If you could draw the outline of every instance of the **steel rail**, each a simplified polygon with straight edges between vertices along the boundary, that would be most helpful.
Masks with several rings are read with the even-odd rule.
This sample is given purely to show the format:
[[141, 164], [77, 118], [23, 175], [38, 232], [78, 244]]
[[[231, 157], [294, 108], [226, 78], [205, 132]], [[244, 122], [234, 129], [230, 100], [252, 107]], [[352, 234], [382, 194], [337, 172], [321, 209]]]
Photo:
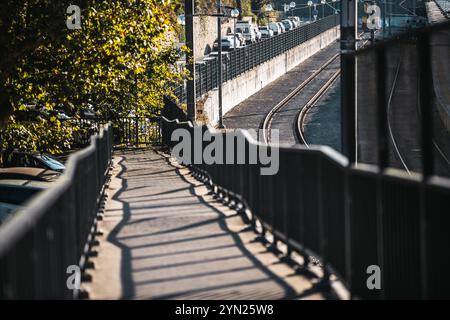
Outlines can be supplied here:
[[271, 137], [270, 135], [272, 122], [275, 115], [295, 97], [302, 91], [302, 89], [308, 85], [332, 63], [340, 56], [339, 52], [330, 59], [322, 66], [312, 74], [304, 81], [298, 86], [287, 96], [274, 107], [269, 111], [264, 120], [262, 125], [264, 142], [267, 144], [270, 143]]
[[333, 75], [317, 92], [303, 107], [298, 114], [297, 119], [296, 132], [300, 141], [304, 145], [309, 148], [309, 145], [306, 138], [304, 131], [304, 121], [306, 116], [308, 112], [317, 102], [331, 87], [342, 72], [339, 70], [333, 74]]
[[402, 64], [402, 54], [400, 58], [396, 69], [396, 73], [393, 82], [390, 93], [389, 94], [389, 99], [387, 105], [387, 124], [389, 135], [394, 147], [396, 153], [402, 165], [409, 175], [411, 176], [411, 173], [407, 165], [405, 160], [402, 155], [399, 149], [395, 138], [394, 135], [390, 118], [390, 112], [392, 108], [392, 101], [395, 91]]

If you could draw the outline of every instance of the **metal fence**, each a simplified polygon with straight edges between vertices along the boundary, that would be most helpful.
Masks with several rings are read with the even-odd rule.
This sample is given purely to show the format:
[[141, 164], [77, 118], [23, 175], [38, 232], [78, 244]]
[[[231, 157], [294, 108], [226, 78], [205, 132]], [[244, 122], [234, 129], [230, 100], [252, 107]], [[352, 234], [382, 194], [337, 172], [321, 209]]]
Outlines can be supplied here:
[[[355, 116], [357, 120], [357, 141], [356, 150], [358, 162], [392, 167], [404, 170], [412, 174], [430, 170], [438, 175], [450, 177], [450, 103], [449, 98], [450, 84], [450, 22], [440, 25], [436, 25], [420, 31], [415, 31], [358, 51], [356, 55], [357, 71], [357, 106]], [[430, 168], [423, 168], [423, 157], [429, 158]], [[384, 159], [378, 158], [381, 151]]]
[[[175, 143], [170, 140], [171, 132], [178, 128], [186, 129], [193, 135], [194, 130], [210, 131], [211, 141], [232, 139], [243, 142], [244, 147], [215, 150], [227, 162], [208, 164], [199, 156], [194, 164], [188, 155], [185, 162], [224, 202], [251, 210], [253, 224], [259, 220], [266, 230], [275, 235], [275, 241], [282, 241], [288, 245], [288, 253], [297, 252], [307, 258], [313, 256], [319, 259], [329, 271], [336, 273], [355, 297], [367, 299], [417, 299], [426, 298], [449, 299], [450, 280], [444, 274], [450, 267], [450, 254], [447, 248], [450, 238], [447, 227], [450, 223], [450, 181], [436, 161], [443, 161], [438, 150], [445, 151], [449, 140], [442, 141], [438, 138], [448, 131], [446, 106], [438, 92], [448, 93], [448, 68], [450, 23], [422, 29], [410, 34], [357, 51], [358, 71], [366, 76], [367, 81], [358, 80], [358, 110], [367, 117], [359, 125], [359, 137], [365, 134], [370, 145], [358, 144], [359, 158], [355, 164], [327, 147], [315, 147], [308, 149], [302, 146], [288, 148], [260, 144], [243, 131], [225, 133], [204, 128], [194, 128], [190, 123], [164, 120], [163, 125], [163, 142], [173, 147]], [[392, 106], [406, 112], [400, 119], [409, 123], [414, 116], [414, 123], [401, 132], [402, 142], [413, 143], [420, 151], [417, 172], [394, 169], [395, 144], [390, 141], [389, 126], [392, 121]], [[250, 161], [256, 159], [249, 156], [250, 150], [271, 154], [279, 154], [279, 172], [272, 176], [260, 175], [261, 165]], [[369, 266], [378, 266], [381, 272], [381, 290], [370, 290], [367, 284], [370, 274]], [[369, 164], [361, 164], [363, 146], [370, 153]], [[191, 149], [186, 155], [204, 152], [207, 146], [203, 141], [199, 150]], [[396, 98], [395, 80], [402, 86]], [[404, 138], [410, 133], [415, 139]], [[237, 160], [244, 153], [246, 159]]]
[[99, 134], [92, 137], [90, 146], [70, 156], [64, 173], [58, 180], [55, 185], [44, 191], [34, 198], [9, 221], [0, 230], [0, 299], [69, 299], [74, 298], [74, 291], [69, 290], [66, 283], [68, 278], [67, 267], [72, 266], [78, 266], [83, 270], [85, 266], [86, 257], [95, 230], [97, 213], [107, 178], [112, 156], [113, 139], [111, 127], [107, 126]]
[[103, 126], [109, 123], [110, 124], [113, 136], [113, 143], [117, 146], [132, 146], [147, 145], [160, 142], [161, 136], [159, 126], [160, 118], [155, 115], [151, 115], [147, 116], [141, 116], [137, 117], [133, 116], [126, 117], [104, 118], [98, 117], [63, 120], [63, 125], [69, 125], [78, 129], [74, 134], [74, 146], [83, 147], [88, 144], [91, 136], [95, 134], [98, 134]]
[[[172, 148], [175, 144], [170, 138], [174, 129], [186, 129], [194, 137], [193, 130], [209, 131], [213, 141], [231, 139], [235, 141], [233, 149], [223, 148], [214, 152], [222, 155], [228, 162], [208, 164], [199, 158], [192, 164], [195, 152], [203, 154], [207, 144], [195, 140], [191, 150], [184, 150], [185, 164], [191, 166], [196, 176], [226, 203], [238, 208], [249, 209], [254, 226], [257, 220], [264, 226], [263, 233], [269, 231], [275, 235], [275, 240], [287, 243], [289, 257], [293, 251], [299, 253], [308, 259], [312, 256], [320, 260], [328, 271], [337, 274], [355, 297], [367, 299], [432, 298], [450, 298], [448, 288], [450, 281], [443, 273], [450, 268], [450, 255], [446, 247], [450, 241], [450, 235], [446, 229], [450, 222], [448, 213], [450, 194], [450, 180], [442, 178], [430, 178], [410, 177], [402, 171], [386, 170], [376, 166], [349, 166], [348, 160], [328, 147], [315, 147], [311, 149], [301, 146], [287, 148], [260, 144], [244, 131], [223, 133], [206, 128], [194, 127], [189, 123], [165, 119], [162, 124], [163, 141]], [[251, 150], [274, 155], [279, 151], [279, 170], [277, 174], [264, 176], [260, 174], [261, 164], [252, 164]], [[368, 266], [379, 265], [381, 272], [381, 290], [368, 290]], [[200, 149], [194, 150], [194, 143], [200, 143]], [[243, 141], [243, 147], [238, 149], [238, 141]]]
[[[223, 60], [223, 82], [233, 79], [261, 64], [270, 60], [334, 27], [339, 25], [341, 16], [333, 14], [324, 18], [308, 24], [303, 25], [298, 28], [244, 47], [226, 53]], [[218, 87], [218, 60], [214, 58], [200, 62], [197, 62], [195, 66], [196, 80], [196, 95], [199, 97], [213, 89]], [[175, 93], [180, 102], [186, 101], [186, 94], [184, 85], [176, 88]]]

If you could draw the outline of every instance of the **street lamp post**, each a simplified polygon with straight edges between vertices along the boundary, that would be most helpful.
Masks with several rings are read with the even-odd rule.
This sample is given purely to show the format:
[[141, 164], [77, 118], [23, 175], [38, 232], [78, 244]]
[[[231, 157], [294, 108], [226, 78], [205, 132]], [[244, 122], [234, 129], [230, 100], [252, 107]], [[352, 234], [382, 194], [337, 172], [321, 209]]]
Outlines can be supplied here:
[[[273, 11], [273, 8], [271, 4], [267, 4], [264, 9], [265, 16], [267, 17], [267, 14]], [[270, 30], [269, 31], [270, 33]]]
[[240, 13], [238, 9], [236, 8], [234, 8], [231, 12], [231, 16], [234, 20], [234, 50], [236, 50], [236, 21]]
[[326, 1], [327, 0], [321, 0], [322, 8], [322, 18], [324, 18], [324, 12]]
[[343, 153], [349, 160], [349, 164], [354, 163], [357, 159], [357, 153], [356, 148], [357, 144], [355, 136], [356, 134], [356, 108], [357, 94], [355, 85], [357, 68], [356, 61], [354, 54], [356, 50], [358, 8], [358, 4], [357, 0], [342, 0], [341, 3], [341, 113], [342, 149]]
[[338, 0], [332, 0], [332, 7], [335, 15], [337, 10], [336, 5], [337, 7], [336, 2]]
[[291, 12], [291, 16], [293, 16], [293, 12], [295, 7], [296, 7], [296, 3], [295, 2], [291, 2], [290, 5]]
[[312, 17], [312, 12], [313, 0], [312, 2], [311, 0], [307, 2], [307, 4], [309, 8], [309, 20], [311, 23]]
[[194, 8], [195, 0], [185, 0], [185, 15], [184, 19], [185, 31], [186, 36], [185, 37], [186, 45], [189, 50], [186, 53], [186, 67], [188, 71], [190, 76], [187, 82], [186, 87], [187, 109], [188, 118], [193, 121], [197, 120], [196, 119], [196, 92], [195, 69], [195, 64], [194, 59], [195, 55], [194, 34]]
[[223, 120], [223, 108], [222, 85], [222, 67], [223, 69], [222, 62], [222, 34], [221, 7], [222, 7], [221, 0], [217, 0], [217, 13], [218, 17], [217, 21], [218, 43], [218, 90], [219, 98], [218, 96], [219, 104], [219, 120], [218, 127], [222, 129], [223, 127], [224, 129]]

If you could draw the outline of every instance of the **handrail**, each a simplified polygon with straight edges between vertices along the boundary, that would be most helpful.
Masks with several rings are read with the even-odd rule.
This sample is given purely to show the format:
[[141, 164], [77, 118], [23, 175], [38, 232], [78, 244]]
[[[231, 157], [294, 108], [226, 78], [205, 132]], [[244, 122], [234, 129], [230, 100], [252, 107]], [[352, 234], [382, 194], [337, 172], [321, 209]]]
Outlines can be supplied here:
[[[450, 284], [449, 279], [435, 276], [439, 271], [450, 266], [450, 258], [447, 248], [450, 239], [445, 222], [450, 220], [447, 213], [450, 196], [450, 178], [434, 177], [424, 180], [423, 175], [408, 176], [404, 171], [370, 165], [349, 166], [347, 158], [328, 147], [312, 146], [310, 150], [304, 146], [267, 145], [254, 139], [246, 130], [227, 132], [204, 127], [214, 139], [234, 135], [245, 139], [246, 151], [252, 148], [270, 150], [272, 154], [279, 154], [279, 172], [273, 176], [261, 176], [259, 164], [212, 164], [187, 162], [196, 177], [207, 185], [223, 203], [230, 205], [242, 212], [250, 213], [252, 225], [261, 224], [264, 234], [270, 231], [275, 237], [274, 243], [283, 242], [288, 246], [287, 260], [292, 252], [298, 252], [308, 262], [311, 255], [320, 260], [326, 272], [323, 280], [327, 282], [330, 272], [336, 273], [354, 297], [373, 299], [449, 297], [448, 291], [440, 290]], [[190, 123], [162, 118], [163, 138], [173, 146], [176, 142], [170, 140], [172, 130], [181, 128], [192, 132], [199, 129]], [[372, 265], [378, 265], [382, 273], [382, 286], [380, 290], [370, 290], [366, 285], [369, 276], [365, 270]], [[428, 225], [427, 233], [421, 232], [419, 227], [424, 224]], [[225, 146], [221, 153], [225, 156], [228, 151]], [[402, 259], [394, 252], [401, 252]], [[203, 141], [201, 152], [206, 147]], [[236, 146], [233, 153], [236, 158]]]
[[23, 298], [37, 299], [74, 298], [74, 292], [66, 286], [66, 269], [70, 266], [77, 266], [82, 270], [85, 266], [81, 264], [85, 259], [87, 244], [94, 226], [101, 199], [100, 195], [103, 191], [112, 157], [112, 127], [108, 125], [101, 129], [99, 134], [91, 137], [91, 141], [88, 147], [73, 154], [69, 157], [65, 171], [54, 184], [34, 197], [9, 220], [0, 229], [0, 298], [6, 299]]

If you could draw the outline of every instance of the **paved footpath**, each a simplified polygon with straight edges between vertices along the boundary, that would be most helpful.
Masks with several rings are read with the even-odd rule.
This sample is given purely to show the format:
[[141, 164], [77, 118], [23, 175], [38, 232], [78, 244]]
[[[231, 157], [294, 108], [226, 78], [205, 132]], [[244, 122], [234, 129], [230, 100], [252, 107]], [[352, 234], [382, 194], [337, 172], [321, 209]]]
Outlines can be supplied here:
[[312, 288], [312, 279], [295, 274], [291, 268], [282, 263], [259, 242], [254, 241], [256, 234], [248, 230], [240, 217], [233, 211], [221, 205], [208, 196], [206, 188], [191, 177], [186, 169], [177, 165], [168, 158], [152, 150], [118, 151], [114, 158], [115, 166], [104, 219], [99, 223], [103, 234], [99, 239], [98, 256], [93, 261], [95, 268], [89, 271], [93, 281], [83, 285], [92, 299], [323, 299], [327, 297]]

